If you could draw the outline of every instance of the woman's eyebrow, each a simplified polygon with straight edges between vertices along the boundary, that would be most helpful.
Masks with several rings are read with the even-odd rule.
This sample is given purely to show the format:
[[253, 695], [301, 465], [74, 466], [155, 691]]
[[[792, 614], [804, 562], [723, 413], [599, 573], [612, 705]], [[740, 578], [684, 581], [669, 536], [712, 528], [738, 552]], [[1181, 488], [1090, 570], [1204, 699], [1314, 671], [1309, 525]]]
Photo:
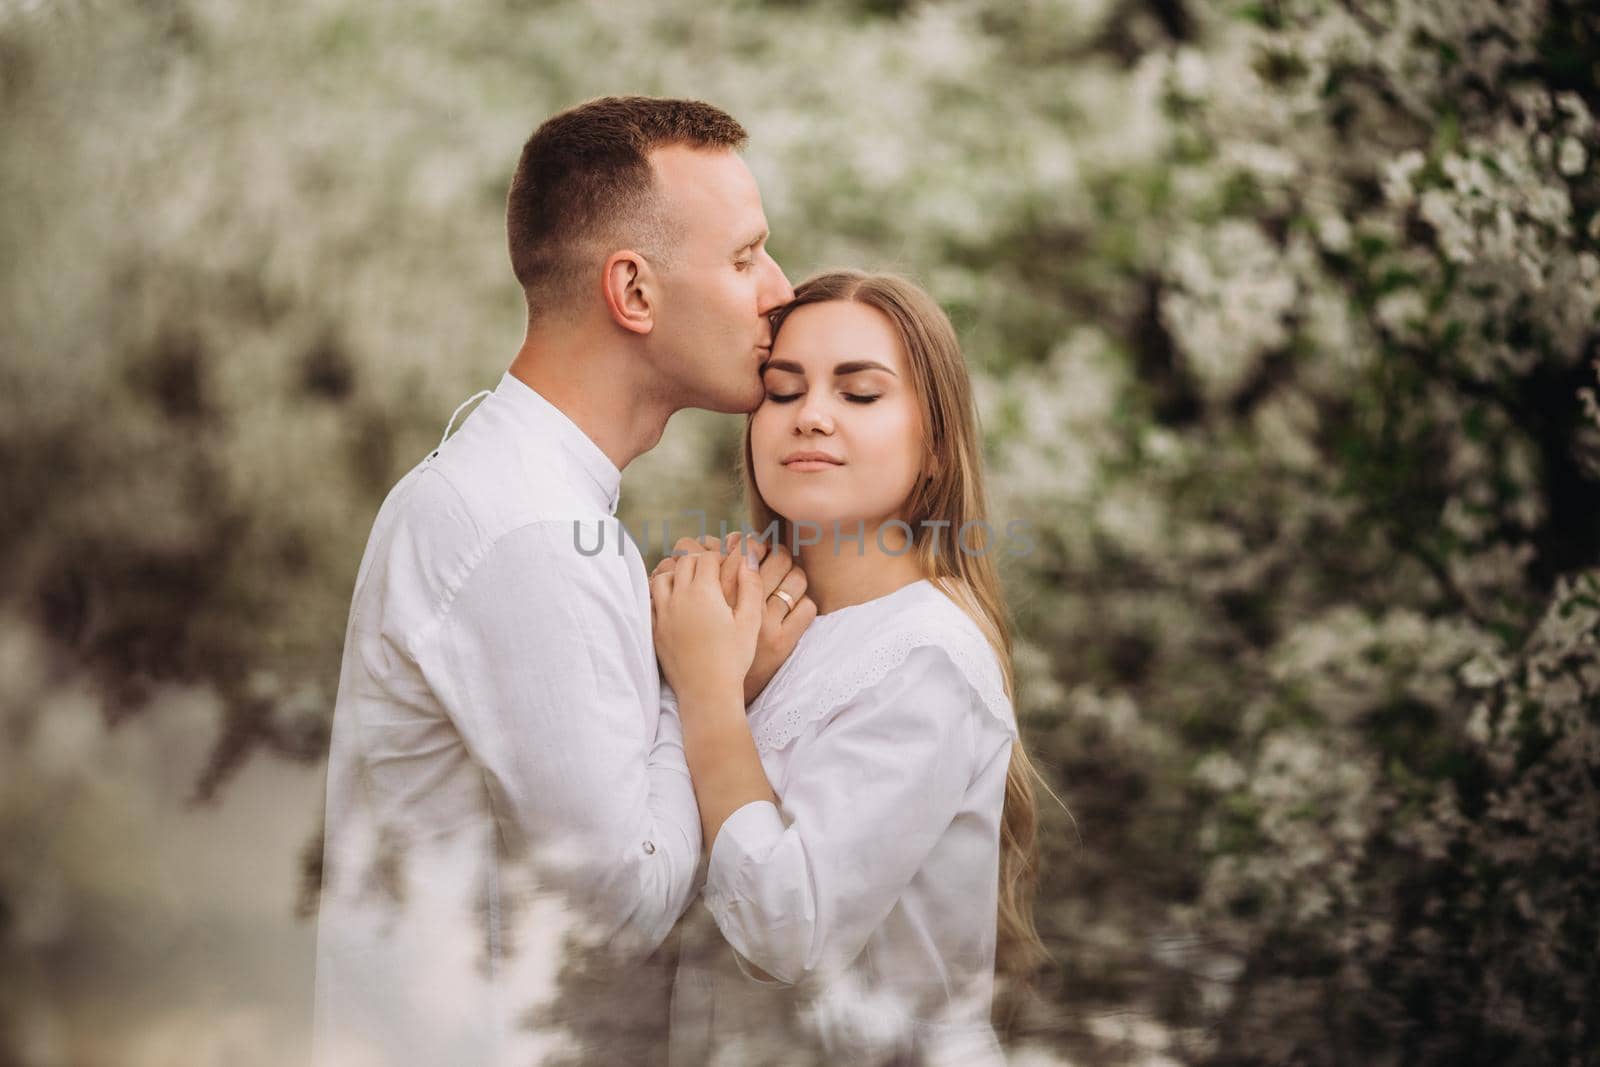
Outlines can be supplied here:
[[[881, 370], [893, 376], [897, 376], [893, 370], [880, 362], [869, 360], [846, 361], [835, 366], [834, 375], [840, 377], [868, 370]], [[762, 371], [775, 370], [798, 374], [804, 376], [805, 370], [800, 364], [786, 360], [769, 360], [761, 367]]]
[[893, 376], [897, 376], [893, 370], [880, 362], [869, 360], [857, 360], [838, 364], [834, 369], [834, 375], [840, 377], [868, 370], [881, 370]]

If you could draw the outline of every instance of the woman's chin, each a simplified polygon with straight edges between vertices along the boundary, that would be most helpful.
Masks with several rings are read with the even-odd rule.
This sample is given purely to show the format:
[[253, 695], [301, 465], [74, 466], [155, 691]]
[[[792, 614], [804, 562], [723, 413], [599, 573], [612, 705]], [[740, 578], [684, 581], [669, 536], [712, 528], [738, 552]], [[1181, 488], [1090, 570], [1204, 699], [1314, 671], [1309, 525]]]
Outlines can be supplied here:
[[836, 527], [846, 535], [853, 534], [859, 526], [870, 532], [886, 517], [895, 513], [895, 508], [888, 505], [863, 507], [861, 501], [844, 501], [839, 493], [826, 491], [826, 486], [818, 485], [801, 487], [785, 486], [786, 492], [772, 493], [762, 492], [763, 498], [772, 511], [792, 525], [807, 523], [807, 530], [815, 530], [830, 534]]
[[814, 525], [825, 525], [830, 522], [832, 517], [830, 513], [813, 508], [774, 508], [774, 512], [784, 521], [792, 525], [803, 523]]
[[771, 493], [764, 487], [758, 485], [763, 500], [773, 513], [785, 521], [792, 523], [801, 521], [816, 522], [815, 515], [828, 513], [832, 510], [826, 507], [824, 502], [809, 494], [793, 492], [793, 487], [787, 487], [791, 491], [783, 493]]
[[835, 528], [848, 535], [854, 533], [858, 526], [870, 530], [874, 524], [855, 512], [813, 506], [778, 509], [776, 513], [783, 517], [791, 526], [797, 527], [804, 522], [806, 529], [831, 534]]

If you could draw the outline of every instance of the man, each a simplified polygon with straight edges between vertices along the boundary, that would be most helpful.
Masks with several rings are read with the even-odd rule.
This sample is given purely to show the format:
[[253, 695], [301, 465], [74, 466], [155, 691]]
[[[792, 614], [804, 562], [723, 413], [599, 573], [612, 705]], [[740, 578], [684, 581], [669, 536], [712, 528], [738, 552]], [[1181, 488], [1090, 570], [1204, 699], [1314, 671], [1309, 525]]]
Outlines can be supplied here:
[[[585, 1027], [560, 1010], [563, 952], [574, 943], [609, 946], [611, 959], [639, 960], [663, 941], [691, 895], [702, 843], [676, 717], [661, 711], [646, 574], [633, 542], [588, 555], [578, 550], [575, 523], [591, 545], [597, 524], [613, 526], [621, 469], [658, 441], [671, 414], [685, 406], [744, 413], [762, 400], [759, 368], [771, 344], [767, 313], [793, 296], [787, 278], [766, 251], [767, 225], [755, 180], [736, 152], [747, 136], [733, 118], [705, 103], [632, 97], [595, 100], [549, 119], [526, 143], [507, 199], [508, 248], [529, 309], [526, 336], [505, 377], [458, 431], [399, 481], [380, 509], [357, 577], [332, 732], [317, 967], [315, 1057], [320, 1064], [458, 1064], [534, 1062], [581, 1041]], [[774, 597], [746, 693], [758, 692], [815, 611], [808, 601], [787, 615]], [[761, 564], [767, 593], [793, 562], [776, 547]], [[610, 982], [578, 967], [588, 998], [605, 996]], [[654, 1012], [658, 1005], [633, 1002], [623, 1010]]]

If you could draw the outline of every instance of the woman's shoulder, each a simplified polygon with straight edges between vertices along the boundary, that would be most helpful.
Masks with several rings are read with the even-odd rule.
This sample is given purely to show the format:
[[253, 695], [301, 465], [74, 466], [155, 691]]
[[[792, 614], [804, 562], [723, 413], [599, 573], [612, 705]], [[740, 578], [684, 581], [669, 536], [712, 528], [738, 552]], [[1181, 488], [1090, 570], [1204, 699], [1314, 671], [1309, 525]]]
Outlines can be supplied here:
[[942, 678], [965, 683], [982, 701], [986, 709], [1010, 731], [1015, 732], [1014, 713], [1005, 689], [1004, 672], [994, 647], [970, 613], [932, 581], [923, 581], [905, 611], [898, 612], [874, 639], [863, 644], [869, 658], [883, 665], [885, 675], [904, 663], [918, 649], [935, 650], [943, 655], [921, 657], [933, 664], [945, 663], [955, 671], [942, 670]]
[[849, 706], [871, 701], [875, 694], [894, 693], [898, 699], [910, 692], [945, 699], [967, 695], [975, 709], [1014, 737], [1016, 731], [1014, 715], [996, 652], [971, 616], [932, 582], [923, 580], [886, 597], [816, 620], [822, 628], [815, 667], [791, 678], [769, 714], [753, 725], [757, 747], [765, 751], [783, 747], [810, 726]]

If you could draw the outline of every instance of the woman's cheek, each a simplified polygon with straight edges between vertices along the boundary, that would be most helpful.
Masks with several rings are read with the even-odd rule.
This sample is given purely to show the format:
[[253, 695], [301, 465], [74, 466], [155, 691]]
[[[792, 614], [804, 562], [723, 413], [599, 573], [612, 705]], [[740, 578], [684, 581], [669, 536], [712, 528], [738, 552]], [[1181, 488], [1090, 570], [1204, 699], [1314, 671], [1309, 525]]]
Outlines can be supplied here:
[[892, 454], [896, 456], [895, 471], [903, 500], [908, 498], [915, 489], [920, 469], [923, 446], [919, 413], [913, 410], [902, 413], [893, 430]]
[[772, 476], [777, 466], [774, 450], [778, 445], [769, 439], [771, 432], [770, 428], [765, 429], [758, 423], [752, 425], [751, 438], [751, 458], [753, 478], [758, 492], [770, 502], [775, 488], [772, 483]]

